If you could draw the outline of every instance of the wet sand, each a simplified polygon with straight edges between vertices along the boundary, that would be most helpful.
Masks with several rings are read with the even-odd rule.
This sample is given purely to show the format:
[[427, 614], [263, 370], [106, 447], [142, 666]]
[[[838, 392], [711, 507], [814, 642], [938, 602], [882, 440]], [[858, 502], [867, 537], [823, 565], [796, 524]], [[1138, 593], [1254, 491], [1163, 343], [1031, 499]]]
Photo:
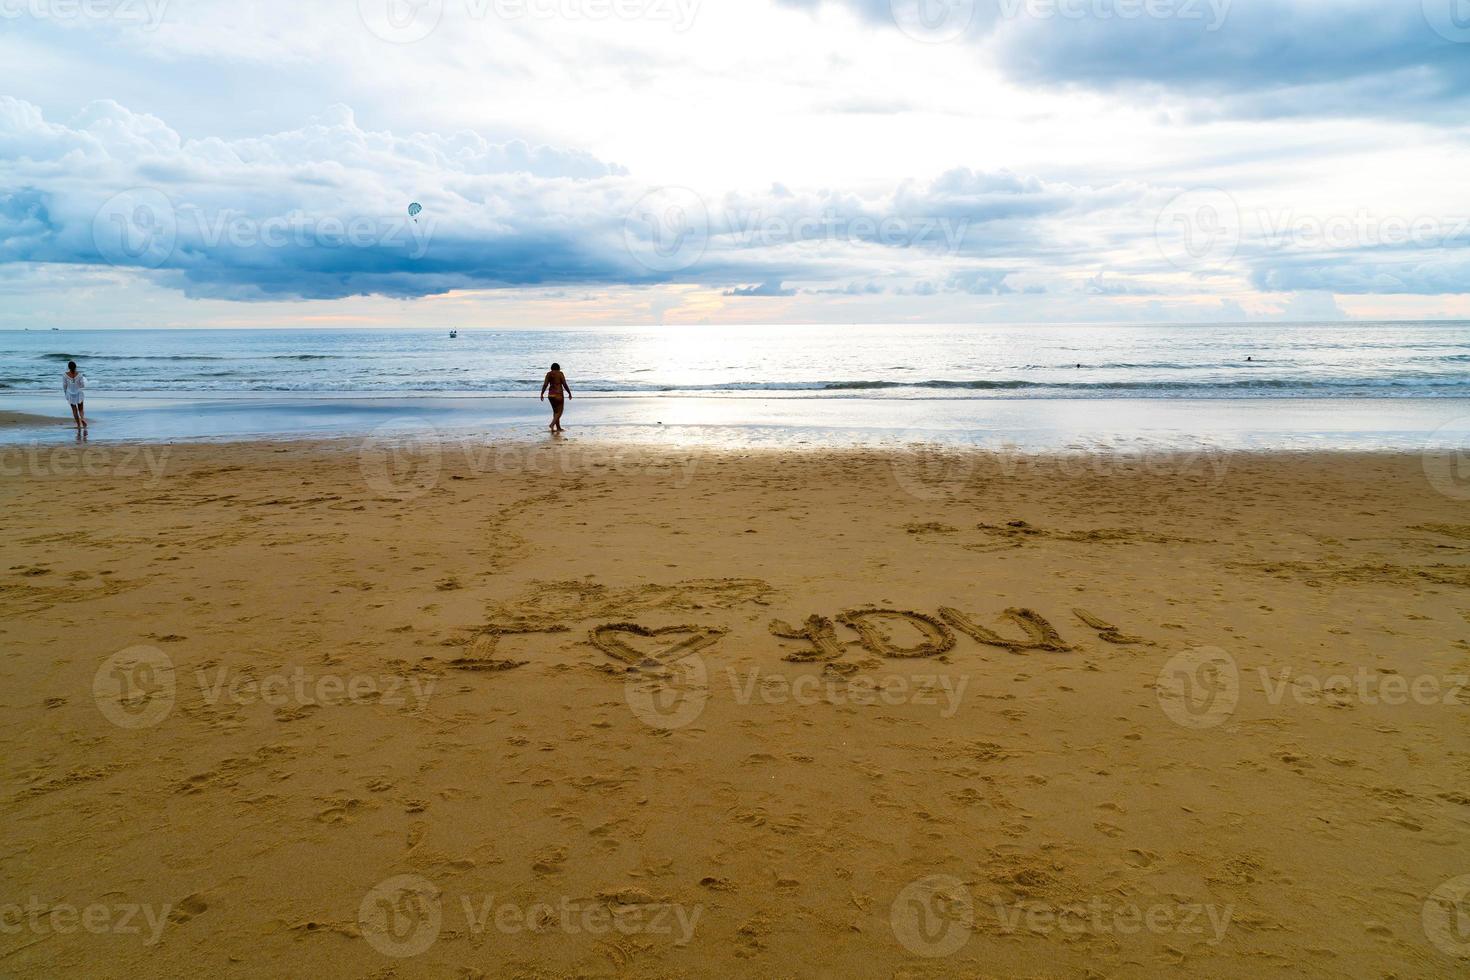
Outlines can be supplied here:
[[[919, 441], [993, 452], [1064, 453], [1080, 450], [1120, 452], [1267, 451], [1418, 451], [1422, 446], [1461, 449], [1470, 441], [1470, 398], [1059, 398], [846, 396], [836, 393], [769, 396], [758, 392], [661, 396], [581, 392], [568, 402], [567, 421], [575, 435], [608, 442], [700, 447], [786, 449], [887, 447], [894, 450]], [[236, 393], [97, 392], [87, 403], [92, 441], [245, 441], [263, 439], [391, 438], [541, 440], [550, 409], [531, 395], [416, 395], [266, 392]], [[0, 397], [0, 410], [35, 413], [71, 424], [65, 404], [53, 395], [16, 392]], [[25, 433], [28, 437], [61, 441], [67, 434], [59, 425], [49, 433]]]
[[59, 416], [54, 418], [42, 415], [21, 412], [7, 411], [0, 411], [0, 428], [17, 427], [38, 427], [47, 426], [64, 422], [70, 425], [70, 420], [63, 420]]
[[7, 459], [0, 596], [4, 850], [0, 973], [10, 976], [1166, 976], [1464, 976], [1470, 943], [1454, 918], [1470, 875], [1470, 486], [1449, 461], [1383, 454], [1026, 458], [941, 452], [617, 450], [607, 446], [343, 442], [52, 446]]

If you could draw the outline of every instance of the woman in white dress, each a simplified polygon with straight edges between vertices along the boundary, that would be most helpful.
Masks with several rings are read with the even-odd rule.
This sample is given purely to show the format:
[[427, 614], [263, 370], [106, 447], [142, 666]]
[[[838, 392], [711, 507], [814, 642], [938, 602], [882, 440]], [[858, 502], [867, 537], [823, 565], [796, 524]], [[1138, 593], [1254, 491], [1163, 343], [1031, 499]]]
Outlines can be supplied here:
[[86, 384], [85, 378], [78, 370], [75, 361], [68, 361], [68, 371], [63, 376], [63, 391], [69, 405], [78, 430], [87, 427], [84, 411], [84, 391]]

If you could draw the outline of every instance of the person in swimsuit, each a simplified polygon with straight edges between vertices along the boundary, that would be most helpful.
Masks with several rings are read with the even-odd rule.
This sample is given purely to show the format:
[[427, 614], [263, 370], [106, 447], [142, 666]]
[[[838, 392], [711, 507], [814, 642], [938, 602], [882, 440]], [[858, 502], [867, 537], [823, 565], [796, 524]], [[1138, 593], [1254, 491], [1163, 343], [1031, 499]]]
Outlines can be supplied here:
[[87, 426], [84, 411], [84, 391], [86, 384], [85, 378], [78, 370], [75, 361], [68, 361], [68, 371], [63, 374], [63, 392], [70, 407], [76, 427], [79, 431]]
[[559, 364], [554, 362], [545, 377], [541, 391], [541, 400], [549, 399], [553, 413], [549, 427], [554, 433], [563, 431], [560, 421], [564, 408], [563, 391], [568, 399], [572, 393]]

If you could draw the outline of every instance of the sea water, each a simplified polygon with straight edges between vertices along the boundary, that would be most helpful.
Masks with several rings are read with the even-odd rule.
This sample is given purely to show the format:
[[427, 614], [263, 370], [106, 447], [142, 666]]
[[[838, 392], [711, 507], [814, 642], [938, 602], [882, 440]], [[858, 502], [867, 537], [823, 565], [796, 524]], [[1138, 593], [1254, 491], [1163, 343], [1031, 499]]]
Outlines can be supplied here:
[[615, 329], [460, 329], [453, 339], [447, 329], [209, 329], [0, 331], [0, 409], [66, 416], [59, 383], [67, 360], [76, 360], [87, 377], [94, 438], [178, 438], [359, 433], [385, 425], [449, 432], [490, 427], [525, 436], [544, 425], [536, 396], [549, 363], [560, 362], [574, 391], [567, 423], [609, 436], [795, 442], [868, 442], [929, 435], [943, 441], [1007, 440], [1041, 449], [1146, 436], [1171, 440], [1211, 439], [1228, 446], [1411, 447], [1470, 412], [1470, 323], [1357, 323], [1346, 324], [1146, 326], [805, 325], [789, 326], [669, 326]]

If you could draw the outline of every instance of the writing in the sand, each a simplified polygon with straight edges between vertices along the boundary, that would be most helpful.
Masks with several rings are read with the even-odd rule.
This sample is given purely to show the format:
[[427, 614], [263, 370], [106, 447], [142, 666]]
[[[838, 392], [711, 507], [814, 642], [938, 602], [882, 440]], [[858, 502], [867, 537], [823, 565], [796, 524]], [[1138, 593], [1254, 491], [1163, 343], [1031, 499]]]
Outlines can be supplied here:
[[[874, 655], [889, 658], [919, 658], [944, 655], [956, 646], [959, 636], [1019, 654], [1037, 652], [1064, 653], [1075, 649], [1046, 618], [1033, 609], [1010, 607], [999, 615], [1008, 625], [992, 628], [983, 624], [979, 616], [951, 607], [940, 607], [937, 615], [913, 610], [868, 606], [841, 611], [834, 617], [813, 614], [797, 625], [776, 618], [767, 625], [772, 636], [798, 642], [799, 648], [787, 652], [783, 659], [792, 662], [828, 662], [841, 660], [849, 648], [857, 646]], [[634, 623], [612, 623], [595, 627], [589, 634], [590, 643], [614, 659], [637, 666], [651, 666], [680, 659], [716, 643], [728, 630], [721, 626], [681, 625], [651, 628]], [[1142, 638], [1123, 633], [1119, 627], [1080, 609], [1073, 609], [1074, 616], [1106, 642], [1117, 644], [1144, 643]], [[641, 650], [638, 639], [659, 641], [665, 647], [654, 654]], [[853, 640], [839, 636], [839, 626], [852, 634]]]
[[[845, 610], [833, 618], [813, 614], [797, 626], [778, 619], [770, 622], [769, 630], [775, 637], [803, 641], [804, 648], [787, 654], [783, 659], [795, 662], [814, 662], [841, 659], [847, 647], [857, 645], [875, 655], [892, 658], [916, 658], [943, 655], [955, 647], [960, 634], [984, 645], [1002, 648], [1020, 654], [1031, 652], [1067, 652], [1075, 649], [1046, 618], [1032, 608], [1008, 607], [1000, 615], [1011, 624], [1006, 632], [983, 625], [977, 616], [952, 607], [940, 606], [937, 616], [915, 610], [870, 607]], [[1114, 625], [1079, 609], [1073, 613], [1107, 642], [1125, 644], [1144, 642], [1141, 638], [1124, 634]], [[840, 624], [855, 634], [856, 640], [844, 642], [838, 638], [837, 628]], [[907, 643], [895, 637], [908, 632]]]

